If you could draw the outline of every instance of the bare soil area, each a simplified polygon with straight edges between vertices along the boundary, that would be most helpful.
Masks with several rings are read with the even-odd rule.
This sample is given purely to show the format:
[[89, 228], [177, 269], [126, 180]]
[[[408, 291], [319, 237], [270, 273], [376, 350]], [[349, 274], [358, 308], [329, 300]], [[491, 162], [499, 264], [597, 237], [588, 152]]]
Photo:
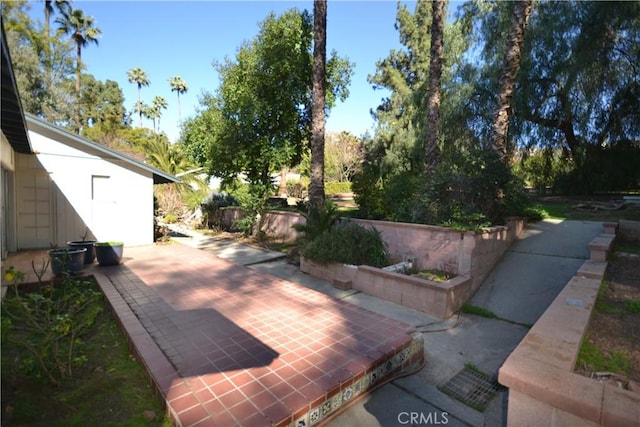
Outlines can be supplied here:
[[[581, 351], [576, 370], [583, 375], [617, 381], [620, 386], [640, 392], [640, 322], [640, 255], [617, 252], [611, 258], [608, 265], [604, 283], [600, 291], [595, 309]], [[613, 378], [608, 373], [619, 374]]]

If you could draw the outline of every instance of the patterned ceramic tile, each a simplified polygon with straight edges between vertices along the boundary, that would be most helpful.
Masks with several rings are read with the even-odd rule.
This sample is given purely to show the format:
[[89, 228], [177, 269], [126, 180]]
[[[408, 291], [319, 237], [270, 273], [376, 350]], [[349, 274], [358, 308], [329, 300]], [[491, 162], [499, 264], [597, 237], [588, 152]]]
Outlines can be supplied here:
[[310, 411], [309, 416], [309, 421], [310, 425], [314, 425], [318, 423], [320, 421], [321, 417], [321, 406], [314, 408]]
[[351, 386], [349, 386], [342, 391], [342, 399], [344, 403], [348, 402], [353, 396], [353, 390]]
[[394, 369], [401, 367], [416, 354], [423, 351], [423, 336], [419, 333], [415, 333], [410, 345], [394, 356], [383, 362], [370, 372], [365, 374], [351, 385], [345, 388], [316, 407], [292, 424], [292, 427], [304, 427], [317, 425], [324, 419], [360, 394], [375, 386], [377, 382], [388, 378]]
[[362, 390], [363, 381], [364, 377], [362, 377], [354, 383], [353, 388], [353, 392], [354, 396], [357, 396]]
[[307, 413], [293, 423], [293, 427], [307, 427], [310, 425], [309, 418], [310, 413]]
[[323, 418], [331, 412], [332, 408], [332, 404], [331, 400], [326, 400], [321, 406], [321, 417]]
[[332, 404], [331, 407], [332, 407], [332, 411], [339, 409], [342, 404], [342, 397], [341, 393], [337, 393], [331, 400]]

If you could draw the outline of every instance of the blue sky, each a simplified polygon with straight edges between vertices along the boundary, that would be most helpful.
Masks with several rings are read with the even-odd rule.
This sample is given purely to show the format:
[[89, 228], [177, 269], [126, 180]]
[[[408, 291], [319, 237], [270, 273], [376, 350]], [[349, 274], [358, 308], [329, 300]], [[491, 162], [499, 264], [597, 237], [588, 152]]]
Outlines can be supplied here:
[[[72, 4], [94, 18], [102, 33], [98, 46], [92, 45], [83, 50], [83, 61], [86, 65], [86, 71], [102, 81], [108, 79], [117, 81], [124, 93], [126, 109], [130, 110], [137, 99], [137, 87], [127, 81], [127, 70], [138, 66], [146, 71], [151, 83], [141, 91], [141, 99], [149, 104], [156, 95], [165, 97], [169, 104], [161, 119], [160, 127], [174, 142], [179, 136], [177, 97], [170, 89], [168, 79], [173, 76], [181, 76], [190, 88], [180, 99], [183, 119], [194, 115], [199, 105], [198, 100], [203, 91], [215, 92], [219, 82], [217, 74], [211, 65], [214, 60], [222, 61], [226, 57], [232, 58], [243, 41], [253, 39], [258, 31], [258, 24], [272, 11], [278, 15], [291, 8], [314, 10], [312, 1], [105, 1], [76, 1]], [[327, 131], [348, 131], [358, 136], [373, 129], [374, 122], [369, 111], [379, 105], [386, 92], [373, 89], [366, 77], [375, 72], [375, 62], [387, 56], [391, 49], [400, 49], [398, 34], [394, 27], [397, 5], [395, 1], [329, 1], [327, 19], [327, 51], [335, 50], [355, 64], [349, 98], [333, 108], [327, 121]], [[31, 16], [42, 21], [42, 2], [32, 2]], [[415, 2], [404, 2], [413, 11]]]

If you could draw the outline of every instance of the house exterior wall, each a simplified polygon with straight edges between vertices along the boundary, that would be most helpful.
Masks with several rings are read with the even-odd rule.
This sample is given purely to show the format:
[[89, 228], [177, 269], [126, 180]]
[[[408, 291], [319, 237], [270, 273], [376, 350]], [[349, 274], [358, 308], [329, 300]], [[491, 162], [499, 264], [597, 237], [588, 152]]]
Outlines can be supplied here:
[[14, 180], [15, 160], [14, 151], [4, 134], [0, 131], [0, 259], [4, 259], [10, 251], [16, 251], [16, 237], [14, 187]]
[[87, 232], [87, 238], [102, 241], [122, 241], [127, 245], [149, 244], [153, 242], [153, 178], [151, 172], [135, 170], [122, 166], [122, 161], [114, 159], [105, 159], [55, 140], [43, 134], [30, 130], [29, 135], [37, 161], [49, 175], [53, 193], [54, 243], [59, 246], [64, 246], [69, 240], [81, 240], [83, 235]]
[[10, 171], [14, 171], [14, 151], [4, 134], [4, 133], [0, 132], [0, 163], [3, 168]]

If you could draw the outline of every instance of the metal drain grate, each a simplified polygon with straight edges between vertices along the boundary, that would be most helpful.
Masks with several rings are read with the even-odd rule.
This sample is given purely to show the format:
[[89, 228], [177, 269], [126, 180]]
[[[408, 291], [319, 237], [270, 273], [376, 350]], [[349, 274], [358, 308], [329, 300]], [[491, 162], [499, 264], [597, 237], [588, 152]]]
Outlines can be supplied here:
[[482, 413], [500, 387], [496, 379], [489, 375], [468, 367], [466, 367], [440, 388], [441, 391], [479, 411]]

